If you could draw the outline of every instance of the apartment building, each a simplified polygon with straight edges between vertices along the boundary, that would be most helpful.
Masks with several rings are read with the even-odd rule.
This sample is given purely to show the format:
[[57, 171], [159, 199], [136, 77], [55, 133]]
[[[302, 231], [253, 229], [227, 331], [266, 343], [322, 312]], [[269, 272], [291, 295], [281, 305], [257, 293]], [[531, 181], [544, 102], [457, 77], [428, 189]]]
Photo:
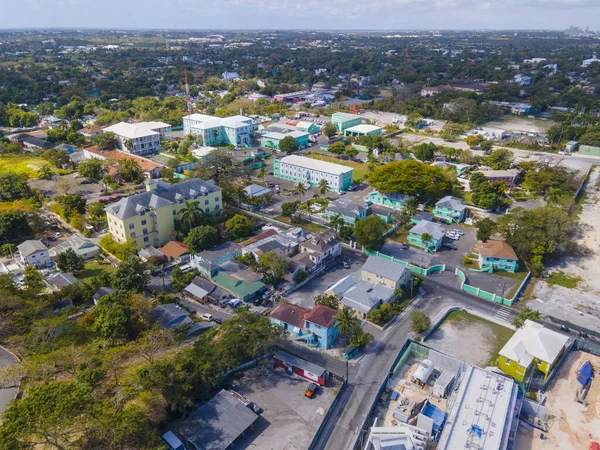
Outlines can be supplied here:
[[171, 130], [171, 125], [161, 122], [141, 122], [134, 124], [124, 122], [120, 122], [104, 129], [104, 132], [111, 132], [115, 134], [117, 138], [117, 146], [119, 149], [135, 155], [149, 155], [161, 152], [161, 137], [166, 138], [170, 136]]
[[219, 214], [222, 210], [222, 196], [221, 189], [212, 182], [198, 179], [191, 179], [174, 185], [156, 180], [146, 181], [147, 192], [123, 198], [118, 202], [105, 208], [109, 231], [118, 242], [133, 241], [139, 249], [147, 245], [159, 246], [173, 239], [175, 232], [175, 225], [178, 211], [183, 208], [185, 200], [197, 202], [197, 210], [212, 214]]
[[307, 183], [312, 186], [318, 185], [321, 180], [326, 180], [328, 184], [328, 189], [337, 192], [347, 189], [353, 182], [353, 169], [349, 167], [341, 165], [313, 159], [296, 155], [291, 155], [283, 158], [274, 160], [274, 177], [284, 179], [296, 182]]
[[231, 145], [251, 147], [254, 134], [253, 119], [240, 115], [222, 118], [201, 114], [195, 113], [188, 116], [183, 117], [184, 134], [191, 134], [201, 136], [205, 146]]

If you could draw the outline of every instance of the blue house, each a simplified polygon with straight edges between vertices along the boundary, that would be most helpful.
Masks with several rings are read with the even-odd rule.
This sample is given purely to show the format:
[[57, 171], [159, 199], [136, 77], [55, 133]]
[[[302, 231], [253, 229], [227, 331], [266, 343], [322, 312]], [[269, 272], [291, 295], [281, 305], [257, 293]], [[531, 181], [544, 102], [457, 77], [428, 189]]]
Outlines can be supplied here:
[[308, 332], [305, 328], [305, 317], [310, 311], [295, 305], [287, 303], [283, 303], [270, 313], [270, 320], [271, 324], [282, 327], [291, 334], [297, 336], [303, 336], [308, 334]]
[[335, 325], [337, 321], [335, 318], [339, 312], [334, 309], [320, 305], [316, 305], [305, 317], [305, 326], [307, 330], [314, 334], [313, 344], [319, 347], [326, 349], [331, 347], [339, 335], [339, 330]]

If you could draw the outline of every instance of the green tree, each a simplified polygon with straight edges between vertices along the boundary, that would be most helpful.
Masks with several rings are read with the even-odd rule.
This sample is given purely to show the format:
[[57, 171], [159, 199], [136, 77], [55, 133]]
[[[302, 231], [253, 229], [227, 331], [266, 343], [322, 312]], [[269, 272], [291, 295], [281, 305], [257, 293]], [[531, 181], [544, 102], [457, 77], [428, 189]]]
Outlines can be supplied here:
[[69, 194], [65, 195], [58, 196], [54, 198], [55, 202], [59, 205], [60, 209], [59, 214], [68, 221], [76, 214], [85, 214], [87, 201], [86, 199], [77, 194]]
[[261, 256], [260, 263], [261, 272], [266, 276], [262, 280], [269, 284], [275, 284], [279, 281], [282, 280], [286, 272], [287, 263], [285, 258], [272, 251], [270, 251]]
[[48, 164], [44, 164], [39, 168], [38, 173], [38, 178], [44, 180], [51, 180], [54, 175], [54, 173], [51, 168]]
[[504, 149], [495, 149], [486, 159], [486, 164], [490, 167], [495, 170], [505, 170], [510, 168], [514, 160], [514, 154], [510, 150]]
[[8, 173], [0, 175], [0, 198], [4, 201], [10, 201], [22, 199], [27, 199], [32, 197], [32, 191], [27, 182], [27, 176], [20, 176], [13, 173]]
[[318, 186], [320, 195], [323, 196], [324, 196], [328, 189], [328, 185], [329, 187], [327, 180], [323, 179], [319, 182]]
[[331, 139], [337, 135], [338, 131], [338, 130], [335, 124], [331, 122], [326, 122], [322, 130], [325, 136], [329, 139]]
[[557, 188], [550, 188], [544, 197], [544, 198], [548, 204], [555, 205], [559, 203], [561, 199], [564, 195], [564, 193], [561, 189]]
[[427, 248], [428, 250], [432, 245], [432, 243], [430, 242], [433, 238], [434, 237], [430, 234], [426, 232], [423, 232], [421, 236], [421, 241]]
[[336, 321], [334, 325], [337, 329], [344, 339], [344, 343], [347, 342], [349, 337], [353, 330], [360, 327], [359, 320], [355, 316], [355, 314], [353, 310], [347, 306], [343, 306], [343, 307], [335, 317]]
[[90, 180], [100, 180], [102, 173], [102, 162], [98, 159], [91, 159], [80, 162], [77, 168], [78, 174]]
[[137, 183], [141, 182], [143, 179], [143, 172], [138, 162], [132, 159], [127, 159], [119, 161], [119, 171], [124, 181], [128, 182]]
[[523, 326], [526, 320], [529, 320], [537, 322], [541, 320], [541, 313], [537, 310], [533, 310], [525, 305], [519, 312], [517, 316], [516, 315], [511, 324], [520, 329]]
[[255, 226], [253, 221], [247, 217], [239, 214], [236, 214], [230, 219], [225, 224], [227, 231], [231, 234], [234, 239], [244, 238], [250, 235], [254, 231]]
[[44, 280], [43, 276], [35, 267], [31, 266], [26, 266], [24, 272], [24, 277], [23, 281], [26, 288], [33, 291], [37, 291], [41, 289], [44, 285]]
[[137, 256], [128, 256], [117, 268], [113, 281], [113, 287], [119, 290], [128, 291], [128, 290], [141, 293], [144, 291], [151, 277], [150, 273], [145, 268]]
[[354, 226], [354, 235], [358, 244], [363, 246], [370, 251], [377, 251], [382, 247], [385, 241], [384, 235], [388, 230], [388, 224], [378, 216], [371, 215], [364, 219], [357, 221]]
[[437, 150], [437, 146], [432, 143], [424, 143], [415, 147], [414, 152], [414, 156], [421, 161], [431, 161], [434, 159], [435, 153]]
[[301, 202], [295, 201], [293, 202], [287, 202], [282, 204], [282, 215], [286, 217], [291, 217], [297, 210], [300, 203]]
[[218, 244], [220, 240], [218, 232], [214, 227], [207, 225], [202, 225], [192, 229], [187, 236], [184, 241], [185, 244], [192, 253], [198, 253], [202, 251], [213, 247]]
[[477, 239], [483, 242], [487, 242], [495, 232], [495, 228], [496, 226], [495, 222], [488, 218], [484, 218], [476, 221], [477, 231]]
[[105, 150], [115, 149], [117, 146], [117, 139], [115, 134], [111, 132], [104, 132], [92, 138], [92, 143], [100, 149]]
[[25, 238], [33, 236], [33, 232], [27, 219], [27, 214], [20, 212], [15, 212], [11, 211], [5, 212], [0, 212], [0, 242], [4, 242], [17, 241], [21, 242], [23, 238]]
[[188, 232], [198, 225], [198, 207], [199, 201], [194, 201], [184, 200], [184, 205], [177, 213], [177, 218], [179, 222], [181, 229], [184, 233]]
[[335, 142], [329, 146], [328, 150], [329, 152], [334, 154], [339, 157], [340, 156], [345, 153], [346, 148], [343, 142], [339, 141]]
[[412, 312], [410, 316], [411, 325], [412, 331], [418, 334], [423, 332], [427, 330], [431, 327], [431, 320], [426, 314], [421, 311], [416, 310]]
[[340, 305], [339, 299], [335, 295], [327, 294], [320, 294], [314, 297], [314, 305], [320, 305], [328, 307], [337, 310], [339, 309]]
[[299, 146], [296, 140], [291, 136], [287, 136], [280, 140], [279, 145], [279, 150], [289, 155], [299, 150]]
[[337, 231], [335, 232], [337, 232], [339, 228], [345, 224], [345, 222], [343, 218], [340, 214], [336, 213], [329, 218], [329, 225]]
[[484, 140], [479, 143], [480, 150], [481, 149], [484, 153], [484, 154], [488, 155], [492, 152], [493, 146], [493, 142], [488, 140]]
[[58, 254], [56, 259], [56, 263], [59, 270], [63, 272], [68, 272], [76, 274], [84, 270], [84, 261], [83, 257], [79, 256], [72, 248], [68, 248], [68, 249]]
[[419, 209], [419, 203], [417, 199], [413, 197], [408, 197], [404, 203], [403, 207], [403, 211], [409, 218], [414, 216], [418, 213]]
[[297, 182], [294, 187], [295, 191], [295, 193], [299, 194], [300, 198], [300, 203], [302, 203], [302, 195], [306, 193], [307, 190], [304, 184], [305, 183]]
[[88, 219], [91, 224], [96, 226], [99, 225], [105, 221], [106, 215], [103, 204], [99, 202], [91, 202], [86, 205], [86, 210], [88, 215]]
[[85, 433], [86, 415], [91, 409], [94, 403], [91, 393], [91, 389], [86, 385], [71, 381], [55, 381], [47, 383], [40, 384], [32, 388], [27, 396], [10, 404], [3, 417], [3, 421], [0, 427], [0, 435], [2, 439], [3, 448], [32, 448], [40, 445], [59, 450], [73, 447], [74, 442]]
[[131, 309], [126, 305], [110, 295], [100, 298], [94, 311], [94, 317], [93, 330], [99, 334], [102, 338], [110, 340], [113, 347], [117, 339], [125, 339], [129, 336], [130, 326]]
[[69, 163], [69, 154], [65, 149], [54, 148], [44, 151], [41, 156], [46, 160], [52, 163], [56, 167], [63, 167]]

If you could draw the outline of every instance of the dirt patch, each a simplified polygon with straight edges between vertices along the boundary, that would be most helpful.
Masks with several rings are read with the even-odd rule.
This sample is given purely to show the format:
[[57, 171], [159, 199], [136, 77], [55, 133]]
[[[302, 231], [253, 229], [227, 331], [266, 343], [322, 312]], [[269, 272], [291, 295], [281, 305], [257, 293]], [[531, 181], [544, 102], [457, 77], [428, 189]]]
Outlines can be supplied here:
[[600, 441], [600, 378], [594, 379], [586, 398], [587, 406], [579, 403], [574, 400], [576, 393], [580, 388], [580, 384], [576, 379], [577, 371], [585, 360], [589, 360], [593, 366], [596, 375], [600, 369], [600, 358], [583, 352], [575, 351], [570, 354], [560, 368], [552, 382], [547, 393], [546, 407], [550, 416], [549, 429], [546, 440], [539, 439], [540, 430], [527, 431], [520, 427], [515, 448], [534, 450], [552, 448], [579, 450], [588, 450], [590, 441]]
[[426, 342], [425, 345], [463, 361], [482, 367], [486, 367], [495, 360], [498, 352], [515, 331], [461, 311], [452, 312], [448, 317]]
[[528, 133], [532, 132], [537, 133], [546, 133], [551, 126], [555, 125], [555, 122], [548, 120], [543, 120], [518, 116], [506, 116], [501, 119], [490, 122], [484, 124], [483, 127], [490, 128], [504, 129], [510, 132]]

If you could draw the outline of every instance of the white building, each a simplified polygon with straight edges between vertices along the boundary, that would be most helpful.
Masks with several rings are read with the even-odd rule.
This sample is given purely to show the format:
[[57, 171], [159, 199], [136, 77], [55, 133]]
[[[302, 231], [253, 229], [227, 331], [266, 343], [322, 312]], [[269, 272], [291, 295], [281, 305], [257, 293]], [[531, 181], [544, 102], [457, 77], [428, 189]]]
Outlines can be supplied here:
[[38, 240], [27, 240], [16, 247], [19, 249], [18, 260], [22, 266], [28, 265], [40, 268], [48, 267], [54, 265], [49, 255], [48, 247]]
[[225, 81], [232, 81], [239, 80], [240, 78], [239, 74], [236, 72], [223, 72], [222, 76], [222, 80]]
[[426, 431], [417, 427], [402, 423], [397, 426], [387, 427], [377, 426], [377, 418], [370, 430], [365, 450], [423, 450], [427, 449], [431, 438], [430, 434]]
[[203, 145], [209, 146], [222, 144], [240, 146], [251, 146], [254, 133], [253, 119], [240, 115], [222, 118], [195, 113], [188, 116], [183, 117], [184, 134], [200, 135], [203, 140]]
[[591, 59], [584, 60], [582, 64], [582, 67], [588, 67], [592, 65], [594, 63], [600, 63], [600, 59], [598, 59], [596, 54], [595, 53]]
[[117, 138], [117, 147], [122, 150], [137, 155], [149, 155], [161, 152], [160, 137], [166, 138], [170, 136], [171, 130], [171, 125], [161, 122], [141, 122], [134, 124], [124, 122], [120, 122], [104, 129], [104, 132], [113, 132]]
[[313, 159], [296, 155], [291, 155], [283, 158], [274, 160], [274, 177], [284, 179], [296, 182], [307, 183], [312, 186], [319, 185], [321, 180], [326, 180], [328, 185], [328, 189], [337, 192], [347, 189], [353, 182], [353, 169], [349, 167], [341, 165]]

